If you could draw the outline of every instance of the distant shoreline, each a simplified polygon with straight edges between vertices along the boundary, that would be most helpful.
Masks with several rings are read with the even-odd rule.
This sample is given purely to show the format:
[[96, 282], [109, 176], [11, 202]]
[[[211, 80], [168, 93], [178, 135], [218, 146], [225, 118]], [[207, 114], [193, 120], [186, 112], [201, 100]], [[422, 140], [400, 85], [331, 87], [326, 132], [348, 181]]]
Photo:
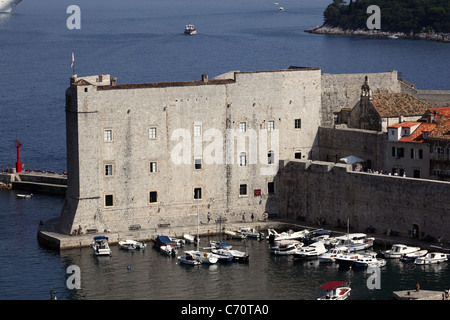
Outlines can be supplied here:
[[375, 37], [382, 38], [415, 39], [419, 39], [433, 41], [450, 43], [450, 33], [422, 33], [408, 34], [401, 32], [393, 32], [377, 30], [365, 30], [361, 29], [355, 30], [346, 30], [339, 27], [331, 27], [323, 25], [322, 26], [318, 26], [305, 30], [306, 32], [314, 34], [333, 35], [348, 36], [352, 37], [357, 36]]

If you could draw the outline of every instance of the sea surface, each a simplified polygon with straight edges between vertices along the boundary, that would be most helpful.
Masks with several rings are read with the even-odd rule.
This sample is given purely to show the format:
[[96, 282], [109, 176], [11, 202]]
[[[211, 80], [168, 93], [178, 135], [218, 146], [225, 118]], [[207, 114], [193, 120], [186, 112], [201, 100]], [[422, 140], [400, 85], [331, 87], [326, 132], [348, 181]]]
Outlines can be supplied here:
[[[233, 70], [249, 71], [283, 69], [292, 66], [320, 67], [324, 73], [365, 73], [395, 70], [420, 89], [450, 90], [450, 44], [415, 40], [353, 38], [313, 35], [303, 30], [323, 23], [323, 11], [331, 1], [317, 0], [287, 0], [275, 5], [272, 1], [202, 0], [78, 0], [23, 0], [11, 14], [0, 14], [0, 165], [13, 167], [16, 160], [16, 138], [22, 143], [20, 158], [27, 169], [62, 172], [66, 167], [65, 124], [65, 91], [69, 85], [69, 77], [74, 72], [79, 75], [109, 74], [118, 78], [118, 83], [132, 83], [199, 80], [204, 72], [211, 77]], [[113, 254], [108, 258], [95, 258], [89, 248], [57, 252], [41, 247], [37, 242], [36, 235], [39, 222], [58, 217], [64, 201], [62, 197], [37, 194], [31, 199], [16, 199], [16, 191], [0, 191], [0, 300], [47, 300], [53, 288], [59, 300], [129, 299], [170, 300], [219, 300], [232, 298], [238, 300], [311, 300], [321, 294], [318, 286], [330, 280], [349, 280], [352, 286], [351, 300], [391, 300], [393, 291], [413, 289], [417, 281], [428, 290], [443, 290], [450, 287], [449, 264], [442, 264], [423, 268], [391, 260], [381, 271], [381, 289], [369, 289], [367, 283], [369, 276], [365, 270], [342, 270], [335, 266], [271, 256], [267, 241], [231, 240], [234, 247], [250, 254], [250, 264], [240, 264], [186, 267], [148, 247], [145, 251], [127, 252], [112, 246]], [[66, 282], [69, 276], [67, 269], [73, 265], [79, 266], [81, 271], [81, 289], [69, 289]], [[67, 22], [73, 13], [66, 10], [71, 4], [81, 8], [81, 29], [68, 29]], [[199, 32], [194, 36], [184, 36], [183, 31], [187, 23], [195, 24]], [[74, 70], [70, 67], [72, 51], [75, 58]], [[285, 12], [278, 12], [278, 6], [284, 6]]]

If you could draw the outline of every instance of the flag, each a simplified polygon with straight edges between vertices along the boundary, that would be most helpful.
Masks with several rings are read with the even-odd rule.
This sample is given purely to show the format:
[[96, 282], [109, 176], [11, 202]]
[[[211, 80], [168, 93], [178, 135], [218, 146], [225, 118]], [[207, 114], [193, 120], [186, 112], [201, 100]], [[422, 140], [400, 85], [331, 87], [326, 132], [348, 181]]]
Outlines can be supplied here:
[[72, 50], [71, 64], [71, 68], [75, 67], [74, 66], [74, 53]]

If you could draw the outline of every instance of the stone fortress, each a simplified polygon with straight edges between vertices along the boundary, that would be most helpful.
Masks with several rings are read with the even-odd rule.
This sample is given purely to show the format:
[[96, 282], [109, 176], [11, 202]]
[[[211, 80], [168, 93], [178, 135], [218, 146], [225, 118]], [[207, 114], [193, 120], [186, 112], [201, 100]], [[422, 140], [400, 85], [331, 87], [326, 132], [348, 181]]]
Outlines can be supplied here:
[[[424, 109], [449, 105], [450, 91], [417, 91], [413, 85], [399, 78], [396, 71], [367, 74], [325, 74], [318, 68], [291, 67], [283, 70], [244, 72], [230, 72], [211, 79], [204, 73], [199, 81], [137, 84], [118, 84], [117, 79], [107, 75], [82, 77], [72, 76], [70, 86], [66, 91], [67, 159], [68, 178], [66, 198], [58, 223], [58, 231], [68, 235], [80, 226], [85, 230], [115, 232], [138, 228], [146, 229], [164, 225], [176, 226], [197, 225], [197, 211], [203, 223], [207, 221], [208, 212], [212, 220], [238, 221], [263, 218], [263, 213], [289, 219], [312, 222], [321, 217], [332, 226], [350, 221], [353, 228], [363, 230], [370, 226], [379, 230], [394, 230], [402, 235], [414, 234], [418, 237], [443, 237], [450, 240], [450, 232], [448, 227], [450, 182], [354, 171], [354, 166], [340, 162], [340, 158], [352, 155], [361, 157], [370, 169], [384, 170], [386, 162], [386, 130], [390, 125], [404, 121], [403, 115], [392, 117], [383, 127], [383, 119], [379, 118], [380, 128], [355, 127], [343, 120], [351, 118], [351, 110], [378, 95], [404, 94], [409, 99], [421, 102]], [[422, 115], [410, 115], [416, 120]]]

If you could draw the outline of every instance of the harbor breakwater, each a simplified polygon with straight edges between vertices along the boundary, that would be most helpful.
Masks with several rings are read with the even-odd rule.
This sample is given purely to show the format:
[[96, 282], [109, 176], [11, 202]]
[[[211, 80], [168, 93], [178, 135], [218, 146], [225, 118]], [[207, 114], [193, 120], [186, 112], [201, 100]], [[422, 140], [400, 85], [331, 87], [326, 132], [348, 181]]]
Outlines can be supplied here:
[[371, 30], [363, 29], [353, 30], [343, 29], [339, 27], [334, 27], [324, 25], [320, 26], [317, 26], [310, 28], [304, 31], [313, 34], [332, 35], [353, 37], [357, 36], [362, 37], [388, 38], [411, 39], [416, 39], [450, 43], [450, 33], [434, 33], [436, 32], [428, 33], [410, 33], [396, 32], [377, 30]]
[[0, 188], [2, 189], [19, 190], [29, 192], [35, 192], [52, 194], [64, 196], [67, 189], [67, 176], [62, 174], [35, 172], [25, 172], [21, 173], [0, 173]]

